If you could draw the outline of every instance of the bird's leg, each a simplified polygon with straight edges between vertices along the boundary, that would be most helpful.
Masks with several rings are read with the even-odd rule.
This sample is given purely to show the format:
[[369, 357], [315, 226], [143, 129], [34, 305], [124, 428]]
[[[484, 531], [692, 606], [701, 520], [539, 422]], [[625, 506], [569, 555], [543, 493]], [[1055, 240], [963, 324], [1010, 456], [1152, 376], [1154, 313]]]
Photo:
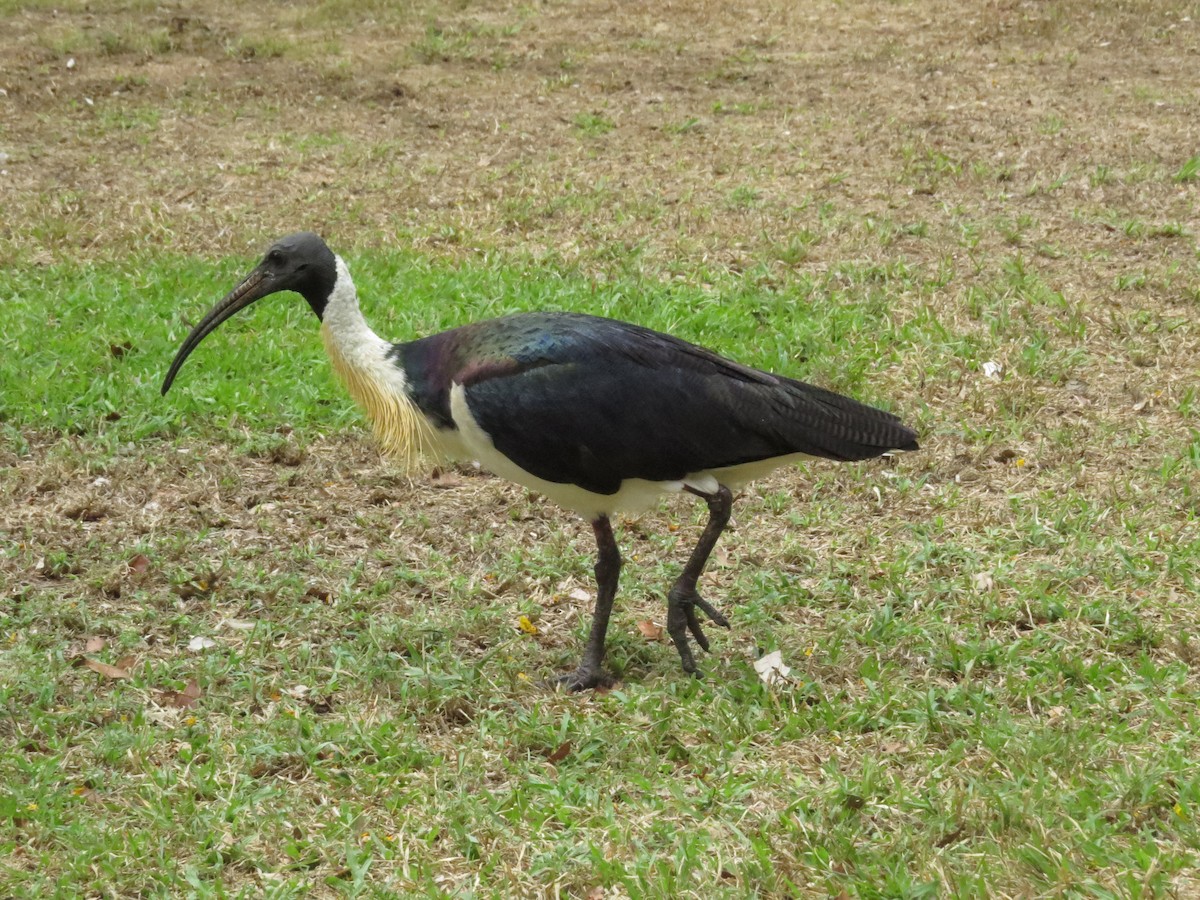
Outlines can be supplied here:
[[560, 683], [570, 690], [577, 691], [595, 687], [608, 681], [602, 669], [606, 633], [617, 589], [622, 560], [608, 517], [602, 515], [592, 522], [598, 546], [598, 556], [594, 568], [598, 591], [590, 633], [580, 664], [576, 670], [560, 678]]
[[690, 487], [686, 489], [706, 500], [710, 513], [709, 520], [685, 567], [668, 594], [667, 630], [680, 655], [683, 669], [690, 673], [696, 673], [697, 667], [687, 639], [689, 630], [701, 649], [709, 650], [709, 643], [701, 628], [696, 612], [697, 606], [716, 625], [729, 629], [728, 619], [701, 597], [696, 588], [698, 580], [718, 539], [727, 525], [731, 515], [732, 495], [727, 487], [720, 485], [715, 493], [705, 493]]

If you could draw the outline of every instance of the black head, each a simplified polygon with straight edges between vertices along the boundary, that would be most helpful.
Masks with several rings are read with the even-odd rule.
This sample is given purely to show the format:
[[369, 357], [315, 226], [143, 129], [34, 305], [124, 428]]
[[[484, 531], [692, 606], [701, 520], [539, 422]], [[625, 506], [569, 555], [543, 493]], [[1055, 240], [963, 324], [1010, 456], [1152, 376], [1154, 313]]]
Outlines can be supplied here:
[[178, 351], [165, 379], [161, 392], [165, 395], [186, 358], [204, 338], [226, 320], [258, 299], [283, 291], [293, 291], [302, 295], [320, 320], [334, 288], [337, 275], [336, 258], [322, 239], [313, 232], [299, 232], [280, 239], [268, 251], [261, 262], [193, 328]]

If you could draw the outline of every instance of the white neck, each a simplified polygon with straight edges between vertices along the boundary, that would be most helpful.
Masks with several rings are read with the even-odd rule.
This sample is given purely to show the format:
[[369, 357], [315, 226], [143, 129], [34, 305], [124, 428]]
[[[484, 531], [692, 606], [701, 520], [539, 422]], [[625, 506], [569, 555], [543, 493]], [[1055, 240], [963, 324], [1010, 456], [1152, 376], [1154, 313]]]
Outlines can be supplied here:
[[437, 449], [431, 425], [418, 411], [408, 394], [408, 382], [403, 368], [387, 356], [392, 346], [369, 327], [360, 310], [353, 281], [342, 258], [336, 257], [336, 280], [323, 312], [321, 332], [334, 371], [371, 421], [383, 447], [412, 465], [423, 453], [435, 454]]
[[361, 313], [354, 283], [346, 265], [340, 256], [336, 256], [336, 277], [334, 286], [323, 312], [323, 330], [334, 343], [342, 358], [352, 367], [371, 369], [378, 365], [391, 346], [372, 330]]

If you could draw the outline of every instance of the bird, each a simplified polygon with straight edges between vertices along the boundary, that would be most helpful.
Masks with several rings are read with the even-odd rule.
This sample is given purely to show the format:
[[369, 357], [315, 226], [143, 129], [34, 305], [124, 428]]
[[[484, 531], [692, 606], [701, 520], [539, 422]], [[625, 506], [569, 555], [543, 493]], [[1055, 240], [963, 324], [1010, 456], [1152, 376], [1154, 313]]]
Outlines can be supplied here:
[[699, 675], [689, 636], [704, 652], [711, 649], [700, 614], [719, 627], [730, 628], [729, 619], [699, 593], [698, 582], [713, 549], [730, 520], [734, 495], [747, 483], [780, 467], [809, 457], [851, 462], [918, 448], [917, 433], [890, 413], [792, 378], [752, 368], [677, 337], [624, 321], [567, 311], [522, 312], [470, 323], [398, 344], [377, 336], [364, 318], [347, 264], [314, 232], [298, 232], [275, 241], [258, 264], [194, 326], [177, 351], [161, 387], [164, 397], [192, 351], [223, 322], [258, 300], [283, 291], [301, 295], [319, 320], [323, 342], [334, 372], [366, 414], [384, 451], [405, 457], [472, 461], [496, 475], [516, 482], [590, 521], [596, 541], [596, 599], [589, 633], [578, 666], [555, 680], [568, 690], [579, 691], [612, 684], [604, 669], [605, 641], [623, 563], [611, 521], [616, 513], [641, 511], [668, 494], [692, 494], [708, 506], [708, 518], [699, 539], [667, 595], [666, 628], [686, 673]]

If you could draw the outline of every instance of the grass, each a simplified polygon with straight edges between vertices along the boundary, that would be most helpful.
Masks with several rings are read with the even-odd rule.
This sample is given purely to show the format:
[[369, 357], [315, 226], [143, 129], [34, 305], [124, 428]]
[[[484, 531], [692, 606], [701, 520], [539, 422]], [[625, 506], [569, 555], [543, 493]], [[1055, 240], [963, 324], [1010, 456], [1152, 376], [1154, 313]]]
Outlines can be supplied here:
[[[622, 278], [600, 285], [562, 269], [531, 264], [437, 265], [407, 253], [348, 253], [376, 329], [397, 338], [521, 308], [582, 308], [677, 331], [746, 360], [866, 396], [916, 355], [930, 380], [954, 379], [963, 359], [995, 358], [1018, 334], [1028, 343], [990, 405], [923, 428], [928, 440], [1021, 446], [944, 481], [919, 454], [893, 466], [812, 466], [801, 503], [786, 478], [768, 481], [745, 497], [708, 591], [732, 610], [736, 630], [718, 636], [701, 682], [682, 678], [670, 647], [645, 641], [632, 622], [661, 616], [660, 593], [700, 523], [699, 510], [677, 505], [619, 526], [628, 559], [610, 659], [625, 680], [616, 691], [579, 698], [550, 694], [536, 682], [571, 664], [586, 624], [590, 548], [582, 529], [523, 493], [463, 471], [455, 492], [396, 477], [353, 438], [358, 417], [325, 373], [313, 321], [297, 298], [275, 297], [226, 325], [194, 355], [168, 399], [158, 397], [158, 380], [185, 330], [251, 263], [150, 255], [118, 265], [56, 266], [5, 271], [4, 405], [0, 412], [12, 463], [0, 487], [18, 514], [7, 523], [0, 693], [8, 737], [0, 761], [4, 893], [311, 893], [494, 894], [515, 883], [579, 895], [597, 888], [649, 897], [853, 892], [864, 897], [974, 896], [981, 890], [1161, 893], [1194, 864], [1200, 806], [1192, 597], [1200, 574], [1195, 429], [1097, 493], [1073, 435], [1029, 444], [1022, 387], [1087, 370], [1087, 328], [1048, 329], [1071, 309], [1016, 255], [959, 324], [890, 314], [890, 299], [934, 297], [945, 281], [912, 268], [843, 266], [823, 279], [799, 274], [778, 291], [756, 288], [754, 272], [703, 288]], [[749, 660], [774, 647], [798, 670], [793, 684], [768, 690]], [[110, 679], [80, 663], [84, 657], [127, 667], [130, 678]], [[51, 457], [34, 483], [25, 462], [41, 451]], [[382, 301], [394, 284], [405, 285], [404, 306]], [[199, 698], [179, 700], [191, 680]]]
[[[708, 6], [619, 17], [582, 5], [312, 3], [284, 12], [201, 1], [180, 14], [152, 3], [0, 3], [0, 53], [9, 64], [0, 387], [0, 896], [1165, 897], [1197, 894], [1200, 486], [1194, 139], [1196, 29], [1161, 4], [1061, 4], [1017, 18], [918, 2], [890, 6], [883, 41], [859, 4]], [[352, 265], [370, 321], [398, 340], [518, 309], [574, 309], [616, 316], [680, 334], [743, 360], [893, 407], [921, 431], [921, 453], [861, 464], [800, 465], [747, 488], [701, 588], [732, 620], [689, 681], [669, 644], [647, 639], [638, 625], [664, 619], [664, 592], [704, 524], [701, 508], [681, 500], [615, 524], [626, 562], [609, 640], [616, 690], [562, 697], [540, 684], [574, 664], [589, 621], [593, 546], [587, 525], [468, 465], [405, 474], [379, 458], [357, 412], [329, 375], [312, 317], [298, 298], [274, 297], [226, 324], [193, 355], [167, 399], [158, 385], [184, 333], [252, 265], [246, 251], [301, 226], [323, 231]], [[751, 662], [777, 649], [794, 675], [767, 688]]]

